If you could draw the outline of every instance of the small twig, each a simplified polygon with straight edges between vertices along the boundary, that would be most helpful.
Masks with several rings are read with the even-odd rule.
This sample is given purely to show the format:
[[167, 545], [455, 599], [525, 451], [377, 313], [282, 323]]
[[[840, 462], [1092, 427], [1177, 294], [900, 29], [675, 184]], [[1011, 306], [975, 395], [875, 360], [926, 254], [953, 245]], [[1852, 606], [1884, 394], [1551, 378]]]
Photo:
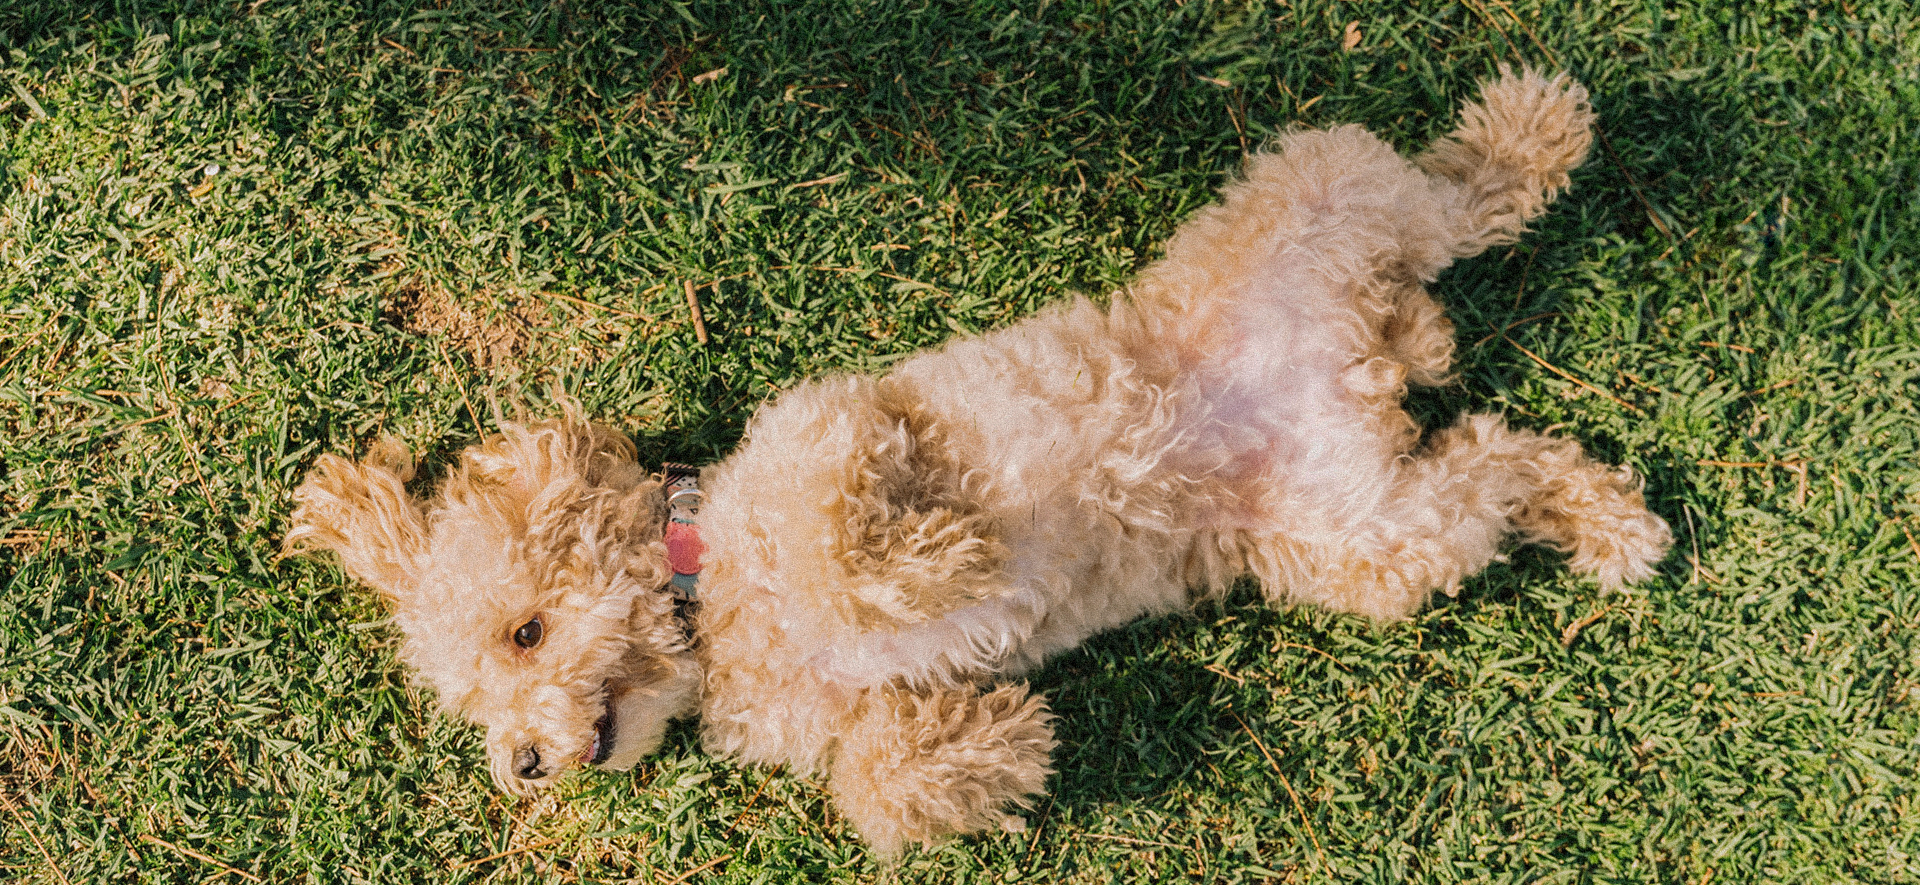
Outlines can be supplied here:
[[769, 772], [756, 791], [742, 808], [741, 812], [729, 826], [719, 841], [724, 843], [731, 835], [772, 781], [779, 776], [784, 768], [784, 764], [775, 767], [771, 772]]
[[101, 434], [96, 440], [106, 438], [142, 426], [171, 419], [178, 415], [178, 411], [170, 410], [165, 412], [112, 429]]
[[1029, 844], [1021, 862], [1022, 869], [1029, 869], [1032, 856], [1042, 833], [1048, 821], [1054, 802], [1053, 794], [1049, 792], [1047, 803], [1029, 840]]
[[4, 802], [7, 808], [20, 823], [22, 829], [29, 837], [60, 881], [71, 885], [71, 880], [64, 874], [51, 853], [41, 841], [31, 825], [5, 792], [0, 792], [0, 802]]
[[551, 846], [562, 840], [557, 837], [540, 840], [521, 846], [482, 857], [469, 859], [452, 864], [450, 869], [459, 869], [500, 859], [521, 853], [537, 850]]
[[1230, 672], [1213, 664], [1203, 665], [1203, 669], [1234, 681], [1238, 684], [1244, 685], [1246, 680], [1244, 678]]
[[822, 272], [861, 274], [868, 274], [924, 287], [932, 291], [947, 294], [942, 290], [928, 283], [892, 273], [865, 268], [828, 266], [782, 265], [775, 265], [768, 268], [770, 270], [790, 270], [801, 269]]
[[229, 874], [233, 874], [254, 882], [264, 881], [257, 876], [212, 857], [189, 848], [173, 844], [150, 834], [141, 834], [141, 839], [220, 868]]
[[237, 398], [231, 398], [222, 403], [209, 413], [209, 418], [215, 417], [226, 410], [239, 404], [263, 395], [267, 392], [261, 389]]
[[1604, 130], [1596, 123], [1593, 130], [1603, 150], [1607, 155], [1609, 160], [1622, 174], [1626, 180], [1630, 190], [1656, 228], [1670, 241], [1679, 242], [1671, 230], [1660, 217], [1644, 194], [1637, 180], [1613, 150]]
[[1710, 583], [1718, 583], [1717, 577], [1701, 565], [1698, 544], [1697, 532], [1691, 512], [1691, 506], [1683, 504], [1683, 513], [1686, 518], [1690, 543], [1692, 550], [1692, 555], [1687, 558], [1692, 568], [1689, 578], [1689, 586], [1699, 581], [1704, 575]]
[[661, 885], [678, 885], [695, 875], [733, 858], [733, 854], [727, 853], [685, 872], [673, 879], [665, 881]]
[[1227, 86], [1230, 91], [1227, 99], [1224, 103], [1231, 124], [1236, 132], [1242, 155], [1246, 155], [1251, 153], [1245, 129], [1240, 114], [1236, 113], [1235, 101], [1240, 97], [1240, 93], [1229, 84], [1222, 84]]
[[1795, 384], [1800, 379], [1796, 378], [1791, 378], [1757, 389], [1741, 394], [1741, 398], [1753, 397]]
[[1700, 465], [1735, 468], [1778, 468], [1786, 470], [1796, 475], [1796, 506], [1804, 506], [1808, 492], [1809, 476], [1807, 461], [1797, 459], [1760, 461], [1726, 461], [1707, 459], [1700, 459], [1695, 462]]
[[1564, 66], [1555, 53], [1545, 45], [1531, 27], [1515, 13], [1509, 5], [1501, 0], [1491, 0], [1494, 4], [1500, 7], [1528, 36], [1531, 41], [1556, 69]]
[[1598, 621], [1611, 611], [1615, 606], [1610, 604], [1569, 624], [1562, 632], [1560, 637], [1563, 648], [1570, 648], [1573, 643], [1583, 629]]
[[1578, 386], [1604, 397], [1627, 409], [1637, 415], [1644, 415], [1643, 411], [1615, 395], [1554, 366], [1503, 334], [1501, 338], [1543, 367]]
[[1516, 312], [1521, 304], [1525, 292], [1531, 269], [1540, 249], [1536, 247], [1529, 252], [1528, 260], [1523, 269], [1522, 277], [1517, 288], [1512, 308]]
[[709, 337], [704, 322], [702, 309], [696, 293], [696, 288], [693, 282], [685, 279], [683, 283], [685, 299], [688, 305], [698, 342], [703, 346], [709, 344]]
[[[459, 384], [458, 388], [463, 402], [477, 432], [481, 431], [485, 426], [467, 393], [465, 384]], [[447, 370], [451, 382], [458, 384], [459, 380], [459, 375], [450, 358], [444, 350], [437, 350], [436, 353]]]
[[1303, 825], [1315, 847], [1318, 862], [1323, 871], [1327, 869], [1324, 850], [1319, 841], [1304, 807], [1292, 785], [1266, 746], [1237, 713], [1230, 709], [1226, 710], [1253, 741], [1274, 772], [1280, 779], [1302, 819]]
[[1507, 44], [1514, 57], [1520, 57], [1520, 52], [1518, 46], [1486, 8], [1481, 4], [1468, 0], [1469, 5], [1473, 7], [1500, 36]]
[[1631, 372], [1621, 369], [1620, 374], [1637, 385], [1655, 393], [1665, 396], [1668, 392], [1655, 385], [1648, 382]]
[[[170, 421], [167, 426], [172, 429], [181, 446], [189, 466], [210, 510], [218, 510], [206, 478], [198, 463], [198, 450], [188, 441], [183, 425], [185, 421]], [[181, 418], [178, 408], [171, 403], [173, 397], [169, 394], [167, 404], [169, 411], [162, 417]]]

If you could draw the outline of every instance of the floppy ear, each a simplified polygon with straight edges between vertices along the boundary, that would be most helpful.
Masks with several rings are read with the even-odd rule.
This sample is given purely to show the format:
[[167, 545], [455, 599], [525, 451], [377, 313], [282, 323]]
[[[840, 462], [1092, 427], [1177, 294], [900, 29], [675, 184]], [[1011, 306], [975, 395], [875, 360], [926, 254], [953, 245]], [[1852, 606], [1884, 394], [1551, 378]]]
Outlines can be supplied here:
[[292, 496], [297, 504], [283, 547], [289, 553], [335, 552], [349, 575], [396, 602], [416, 584], [416, 559], [426, 546], [425, 519], [403, 485], [413, 475], [413, 462], [406, 447], [391, 437], [381, 439], [359, 464], [334, 455], [323, 455]]

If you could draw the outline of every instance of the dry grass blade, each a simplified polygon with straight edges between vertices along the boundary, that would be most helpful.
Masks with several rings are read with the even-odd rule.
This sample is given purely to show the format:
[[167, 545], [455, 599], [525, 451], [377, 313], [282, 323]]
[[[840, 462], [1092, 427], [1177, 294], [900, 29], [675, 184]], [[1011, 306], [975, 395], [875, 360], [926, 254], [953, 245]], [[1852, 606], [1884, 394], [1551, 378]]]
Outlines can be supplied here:
[[1286, 776], [1266, 746], [1237, 713], [1229, 709], [1228, 713], [1255, 744], [1275, 775], [1279, 778], [1300, 818], [1303, 826], [1314, 846], [1317, 861], [1324, 871], [1326, 865], [1325, 851], [1313, 826], [1305, 808], [1291, 782]]
[[697, 874], [708, 870], [733, 858], [733, 853], [724, 854], [686, 871], [671, 879], [661, 881], [661, 885], [679, 885]]
[[1551, 364], [1530, 350], [1514, 341], [1509, 337], [1502, 335], [1502, 339], [1541, 366], [1556, 375], [1580, 387], [1612, 401], [1637, 415], [1645, 414], [1642, 410], [1608, 391], [1583, 380]]
[[49, 868], [61, 882], [71, 885], [71, 881], [62, 870], [52, 854], [46, 847], [30, 823], [15, 805], [11, 798], [4, 790], [0, 790], [0, 799], [25, 833], [42, 856]]
[[534, 841], [524, 845], [493, 853], [485, 856], [459, 861], [451, 865], [449, 869], [460, 869], [485, 863], [527, 852], [539, 850], [558, 844], [563, 840], [557, 837], [552, 837]]
[[195, 850], [178, 845], [150, 834], [141, 834], [140, 838], [147, 842], [186, 856], [221, 869], [224, 874], [230, 874], [255, 882], [263, 881], [260, 877], [215, 858]]
[[1572, 622], [1561, 632], [1560, 643], [1563, 648], [1570, 648], [1582, 630], [1606, 616], [1615, 607], [1610, 604]]

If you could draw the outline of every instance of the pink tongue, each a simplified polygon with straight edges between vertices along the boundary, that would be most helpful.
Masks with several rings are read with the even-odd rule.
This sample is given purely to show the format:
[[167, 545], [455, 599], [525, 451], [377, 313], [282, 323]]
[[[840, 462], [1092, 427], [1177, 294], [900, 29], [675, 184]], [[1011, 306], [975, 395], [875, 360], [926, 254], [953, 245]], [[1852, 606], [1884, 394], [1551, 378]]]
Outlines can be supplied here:
[[601, 743], [601, 735], [599, 727], [596, 726], [594, 739], [591, 743], [580, 755], [578, 759], [581, 763], [591, 764], [593, 760], [597, 757]]

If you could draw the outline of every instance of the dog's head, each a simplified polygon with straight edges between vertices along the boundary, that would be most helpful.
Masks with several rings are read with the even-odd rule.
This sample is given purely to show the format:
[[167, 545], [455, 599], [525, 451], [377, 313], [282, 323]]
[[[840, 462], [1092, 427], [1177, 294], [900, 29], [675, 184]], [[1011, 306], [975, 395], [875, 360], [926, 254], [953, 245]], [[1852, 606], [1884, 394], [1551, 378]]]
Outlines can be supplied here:
[[665, 583], [670, 576], [662, 533], [667, 511], [660, 484], [637, 465], [633, 444], [616, 430], [586, 422], [570, 402], [560, 419], [530, 426], [501, 421], [501, 432], [464, 452], [429, 503], [417, 501], [405, 490], [414, 465], [405, 445], [385, 438], [359, 463], [324, 455], [298, 489], [286, 547], [293, 552], [334, 551], [347, 572], [391, 600], [404, 640], [399, 656], [435, 691], [443, 708], [486, 728], [491, 773], [502, 789], [520, 795], [551, 784], [574, 762], [624, 770], [658, 747], [669, 719], [691, 712], [700, 678]]

